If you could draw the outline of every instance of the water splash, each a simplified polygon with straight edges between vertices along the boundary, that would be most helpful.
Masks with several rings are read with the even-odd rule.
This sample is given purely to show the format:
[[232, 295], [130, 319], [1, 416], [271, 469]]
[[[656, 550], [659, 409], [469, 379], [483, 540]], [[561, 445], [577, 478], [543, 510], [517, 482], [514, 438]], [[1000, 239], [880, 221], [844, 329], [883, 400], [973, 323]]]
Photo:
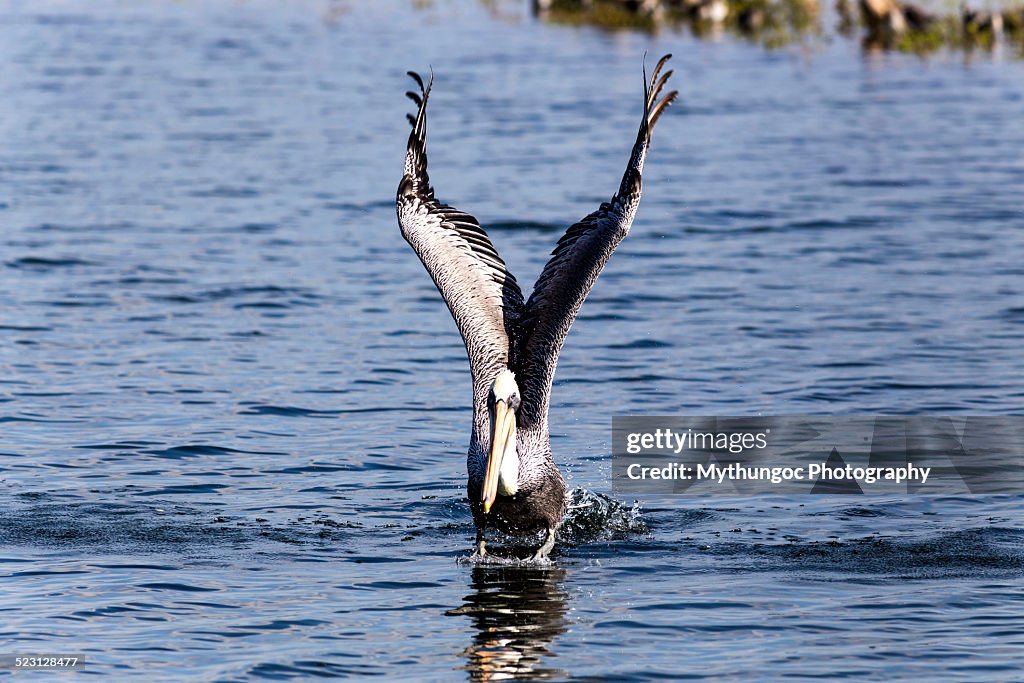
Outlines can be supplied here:
[[[606, 495], [578, 487], [569, 491], [569, 501], [567, 515], [558, 532], [558, 541], [552, 554], [558, 556], [560, 548], [578, 546], [600, 540], [617, 540], [629, 535], [648, 533], [648, 527], [642, 518], [640, 504], [635, 501], [629, 506]], [[459, 558], [459, 562], [482, 566], [486, 565], [521, 567], [551, 565], [550, 560], [534, 560], [531, 555], [544, 540], [543, 532], [525, 536], [511, 536], [492, 530], [488, 539], [488, 554], [483, 557], [475, 555]]]
[[575, 546], [599, 540], [609, 540], [618, 539], [631, 534], [646, 534], [649, 528], [643, 519], [640, 504], [635, 500], [630, 506], [603, 494], [594, 492], [578, 487], [571, 490], [568, 514], [559, 531], [559, 540], [564, 544]]

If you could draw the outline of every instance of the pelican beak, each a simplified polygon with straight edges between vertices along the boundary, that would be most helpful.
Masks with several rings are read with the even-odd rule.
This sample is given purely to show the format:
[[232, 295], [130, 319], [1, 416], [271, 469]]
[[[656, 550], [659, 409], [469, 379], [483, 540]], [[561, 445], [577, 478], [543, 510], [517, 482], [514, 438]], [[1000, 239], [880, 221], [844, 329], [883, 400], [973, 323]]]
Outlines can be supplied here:
[[497, 496], [499, 479], [502, 462], [510, 445], [514, 448], [516, 423], [515, 413], [504, 400], [496, 400], [495, 405], [492, 436], [491, 441], [492, 447], [488, 462], [481, 496], [484, 512], [488, 513]]

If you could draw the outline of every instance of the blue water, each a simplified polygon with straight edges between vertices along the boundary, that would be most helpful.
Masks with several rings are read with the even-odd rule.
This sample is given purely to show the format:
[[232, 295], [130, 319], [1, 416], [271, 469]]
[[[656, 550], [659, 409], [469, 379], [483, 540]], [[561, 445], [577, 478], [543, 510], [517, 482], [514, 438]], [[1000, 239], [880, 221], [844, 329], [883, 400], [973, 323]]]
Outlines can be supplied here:
[[[535, 22], [523, 3], [204, 2], [42, 2], [0, 4], [0, 653], [78, 653], [102, 680], [284, 680], [333, 675], [418, 680], [538, 678], [602, 680], [927, 679], [986, 681], [1024, 679], [1024, 539], [1021, 497], [795, 498], [609, 498], [611, 417], [618, 414], [1021, 414], [1024, 401], [1024, 124], [1024, 63], [982, 54], [862, 54], [857, 41], [838, 38], [772, 51], [730, 36], [701, 41], [684, 32], [614, 33]], [[564, 227], [591, 211], [617, 187], [641, 111], [641, 55], [672, 51], [680, 102], [658, 123], [639, 217], [584, 307], [562, 354], [552, 402], [552, 447], [580, 503], [548, 569], [471, 565], [472, 522], [463, 502], [470, 394], [462, 343], [427, 274], [398, 233], [393, 204], [406, 137], [406, 69], [436, 72], [430, 119], [431, 176], [440, 197], [477, 215], [527, 290]]]

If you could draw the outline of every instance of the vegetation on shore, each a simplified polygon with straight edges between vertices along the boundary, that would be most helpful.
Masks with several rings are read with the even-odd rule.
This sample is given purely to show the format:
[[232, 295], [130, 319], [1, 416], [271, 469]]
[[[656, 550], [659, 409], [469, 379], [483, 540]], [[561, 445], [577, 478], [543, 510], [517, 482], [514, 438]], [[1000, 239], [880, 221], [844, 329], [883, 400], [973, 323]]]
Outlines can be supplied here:
[[[769, 47], [777, 47], [826, 35], [820, 0], [531, 0], [535, 14], [543, 20], [561, 24], [594, 26], [607, 30], [638, 30], [654, 32], [664, 29], [677, 30], [687, 28], [699, 36], [735, 33]], [[963, 3], [957, 11], [944, 13], [928, 11], [908, 0], [835, 0], [835, 31], [844, 36], [860, 36], [865, 50], [890, 49], [926, 54], [943, 48], [961, 50], [991, 50], [1005, 44], [1018, 56], [1024, 57], [1024, 3], [993, 11], [975, 9]]]

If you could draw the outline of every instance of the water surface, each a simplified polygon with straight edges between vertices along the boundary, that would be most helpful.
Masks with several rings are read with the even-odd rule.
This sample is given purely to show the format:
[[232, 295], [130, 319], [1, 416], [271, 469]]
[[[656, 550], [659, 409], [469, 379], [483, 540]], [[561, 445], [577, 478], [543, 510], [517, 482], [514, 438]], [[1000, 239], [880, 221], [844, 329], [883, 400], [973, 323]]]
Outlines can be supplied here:
[[[1020, 497], [670, 499], [608, 500], [612, 414], [1019, 414], [1024, 396], [1024, 211], [1023, 64], [980, 55], [863, 55], [853, 40], [773, 51], [733, 39], [603, 32], [534, 22], [519, 3], [440, 3], [414, 12], [407, 3], [44, 3], [0, 5], [0, 573], [0, 652], [81, 652], [89, 672], [114, 680], [285, 680], [331, 675], [416, 680], [525, 678], [750, 680], [764, 678], [1010, 680], [1024, 664], [1024, 539]], [[467, 564], [474, 530], [463, 501], [470, 396], [462, 343], [428, 276], [398, 233], [393, 205], [407, 131], [406, 69], [435, 70], [430, 132], [431, 176], [441, 198], [477, 215], [527, 290], [564, 227], [592, 210], [616, 188], [641, 112], [641, 54], [673, 51], [680, 102], [658, 123], [639, 217], [584, 307], [560, 360], [551, 414], [553, 449], [572, 486], [587, 489], [550, 569]]]

